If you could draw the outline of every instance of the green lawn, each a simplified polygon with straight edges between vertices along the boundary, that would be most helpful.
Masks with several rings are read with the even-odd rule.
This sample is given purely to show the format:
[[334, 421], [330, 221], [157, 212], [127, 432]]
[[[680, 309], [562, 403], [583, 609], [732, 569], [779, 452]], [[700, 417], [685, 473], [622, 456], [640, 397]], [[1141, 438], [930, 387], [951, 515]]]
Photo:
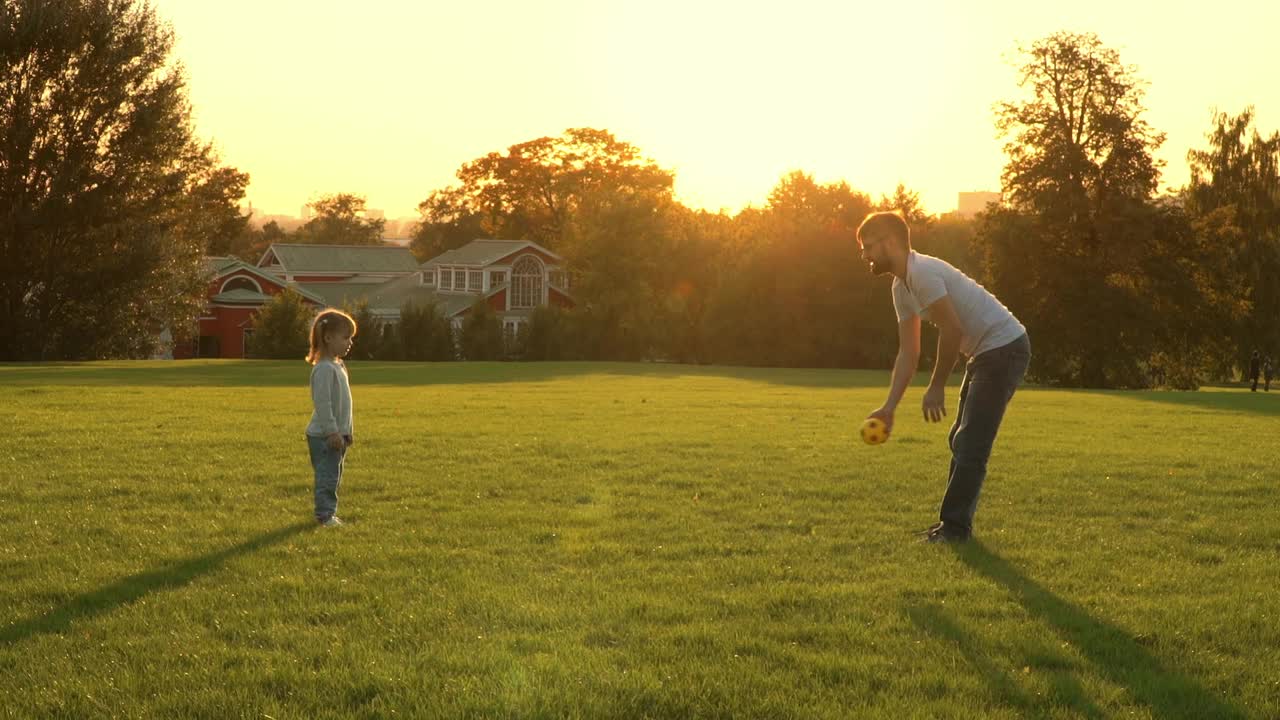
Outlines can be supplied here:
[[892, 441], [873, 448], [856, 441], [856, 426], [885, 396], [888, 373], [613, 364], [352, 364], [357, 434], [341, 492], [342, 529], [313, 528], [304, 428], [310, 412], [305, 362], [187, 362], [0, 365], [0, 415], [7, 429], [0, 458], [0, 716], [88, 718], [532, 717], [627, 718], [1280, 718], [1280, 438], [1280, 394], [1214, 387], [1195, 393], [1115, 393], [1024, 388], [1014, 400], [993, 457], [973, 543], [958, 549], [920, 544], [909, 532], [932, 522], [945, 484], [947, 426], [921, 422], [918, 387], [907, 393]]

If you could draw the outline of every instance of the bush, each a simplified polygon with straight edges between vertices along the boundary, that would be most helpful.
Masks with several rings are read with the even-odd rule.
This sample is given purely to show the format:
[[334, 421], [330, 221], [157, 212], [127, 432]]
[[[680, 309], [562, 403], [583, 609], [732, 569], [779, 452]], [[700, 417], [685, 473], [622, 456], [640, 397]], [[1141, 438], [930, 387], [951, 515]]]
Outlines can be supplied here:
[[1194, 391], [1199, 389], [1203, 382], [1205, 368], [1210, 361], [1205, 352], [1189, 352], [1185, 354], [1175, 355], [1170, 353], [1158, 352], [1151, 357], [1147, 369], [1150, 386], [1178, 390]]
[[353, 307], [344, 307], [344, 311], [351, 315], [357, 324], [357, 333], [353, 341], [353, 345], [349, 355], [352, 359], [365, 360], [381, 359], [384, 342], [383, 322], [377, 318], [369, 307], [367, 300], [363, 299]]
[[398, 330], [400, 359], [418, 361], [439, 361], [455, 359], [453, 328], [449, 321], [439, 312], [435, 303], [406, 303], [401, 309], [401, 318]]
[[504, 349], [503, 334], [500, 322], [493, 310], [482, 297], [473, 304], [462, 324], [460, 339], [463, 357], [467, 360], [497, 360], [503, 357]]
[[309, 351], [309, 333], [315, 310], [306, 304], [301, 295], [292, 288], [286, 288], [263, 306], [252, 320], [253, 332], [246, 354], [250, 358], [269, 359], [304, 359]]
[[521, 325], [521, 336], [519, 340], [524, 359], [537, 361], [558, 360], [567, 358], [567, 321], [566, 314], [556, 306], [538, 306], [533, 312], [528, 323]]

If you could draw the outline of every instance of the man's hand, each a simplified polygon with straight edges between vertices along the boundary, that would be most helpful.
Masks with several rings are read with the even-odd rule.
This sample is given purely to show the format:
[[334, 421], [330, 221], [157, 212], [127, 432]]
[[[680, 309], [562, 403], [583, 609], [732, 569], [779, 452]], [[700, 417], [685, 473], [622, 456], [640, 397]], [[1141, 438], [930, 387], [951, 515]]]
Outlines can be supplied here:
[[894, 411], [892, 408], [882, 407], [867, 415], [868, 418], [876, 418], [884, 422], [886, 438], [890, 436], [892, 432], [894, 421]]
[[944, 385], [930, 385], [923, 397], [922, 407], [925, 421], [930, 422], [938, 422], [946, 415], [945, 396], [945, 390]]
[[341, 451], [345, 446], [345, 440], [341, 434], [337, 433], [333, 433], [327, 436], [326, 441], [329, 448], [335, 451]]

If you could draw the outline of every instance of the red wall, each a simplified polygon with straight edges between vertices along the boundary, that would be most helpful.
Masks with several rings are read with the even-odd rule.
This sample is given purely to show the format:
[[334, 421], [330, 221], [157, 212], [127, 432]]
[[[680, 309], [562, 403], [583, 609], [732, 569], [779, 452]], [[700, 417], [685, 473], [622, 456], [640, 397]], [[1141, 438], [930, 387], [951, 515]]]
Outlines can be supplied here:
[[256, 313], [258, 308], [247, 308], [216, 307], [211, 309], [215, 319], [200, 321], [200, 335], [211, 335], [219, 337], [221, 358], [244, 358], [243, 329], [251, 326], [251, 319]]
[[506, 310], [506, 296], [507, 290], [505, 288], [491, 296], [488, 300], [490, 307], [497, 311], [502, 312]]
[[[199, 349], [199, 336], [213, 336], [219, 339], [219, 358], [244, 358], [244, 329], [251, 327], [251, 320], [260, 308], [255, 306], [240, 307], [206, 307], [202, 314], [207, 317], [199, 320], [197, 336], [188, 340], [183, 338], [174, 344], [174, 359], [195, 358]], [[273, 295], [283, 290], [282, 286], [245, 270], [241, 269], [215, 279], [209, 284], [208, 294], [210, 298], [219, 293], [224, 284], [234, 278], [242, 276], [252, 278], [265, 294]]]
[[548, 288], [548, 302], [561, 308], [566, 309], [572, 309], [575, 305], [573, 300], [554, 288]]

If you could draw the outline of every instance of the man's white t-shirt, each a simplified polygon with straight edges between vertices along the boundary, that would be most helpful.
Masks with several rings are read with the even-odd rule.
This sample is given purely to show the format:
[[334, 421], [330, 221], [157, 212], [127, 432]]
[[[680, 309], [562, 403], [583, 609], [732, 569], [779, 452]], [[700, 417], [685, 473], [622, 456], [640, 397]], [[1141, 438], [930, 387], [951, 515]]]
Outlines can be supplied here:
[[916, 315], [932, 323], [927, 309], [945, 295], [950, 297], [962, 328], [960, 351], [969, 358], [1014, 341], [1026, 333], [1025, 328], [1008, 309], [986, 289], [953, 266], [938, 258], [910, 251], [908, 256], [906, 282], [895, 276], [892, 287], [892, 293], [895, 310], [899, 322]]

